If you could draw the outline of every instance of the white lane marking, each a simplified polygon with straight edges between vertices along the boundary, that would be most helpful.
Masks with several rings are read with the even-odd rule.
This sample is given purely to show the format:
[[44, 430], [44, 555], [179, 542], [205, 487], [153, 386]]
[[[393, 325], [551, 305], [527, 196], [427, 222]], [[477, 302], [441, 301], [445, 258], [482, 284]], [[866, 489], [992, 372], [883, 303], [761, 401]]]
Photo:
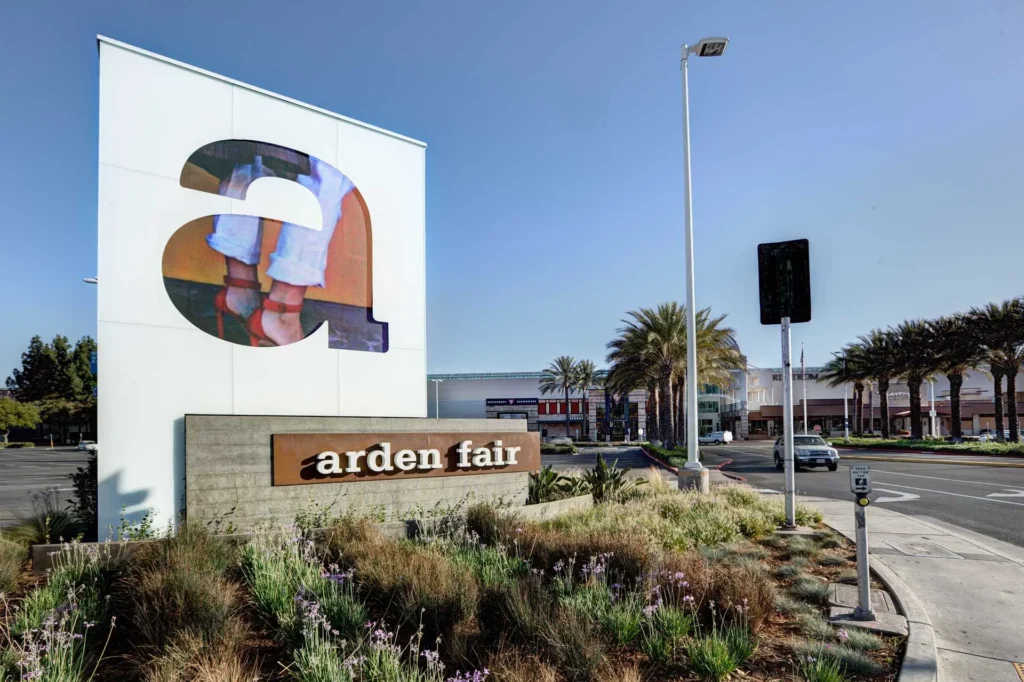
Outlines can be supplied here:
[[978, 482], [966, 480], [953, 479], [915, 474], [889, 471], [877, 469], [872, 469], [876, 473], [880, 473], [888, 475], [897, 475], [922, 478], [936, 480], [951, 482], [992, 487], [996, 487], [1002, 489], [1008, 489], [1005, 485], [982, 482]]
[[909, 486], [904, 486], [881, 481], [876, 481], [876, 483], [880, 483], [884, 485], [888, 485], [893, 487], [947, 495], [985, 501], [1001, 503], [1024, 507], [1024, 503], [1006, 501], [1008, 500], [995, 499], [987, 497], [980, 497], [972, 495], [967, 495], [936, 490], [913, 487]]
[[887, 496], [879, 497], [874, 500], [875, 503], [898, 502], [904, 502], [916, 499], [920, 499], [921, 496], [913, 493], [907, 493], [881, 488], [875, 488], [875, 492], [881, 492], [892, 493], [896, 497]]
[[1016, 490], [1003, 488], [1006, 490], [1011, 490], [1011, 492], [1005, 493], [991, 493], [985, 497], [1024, 497], [1024, 490]]

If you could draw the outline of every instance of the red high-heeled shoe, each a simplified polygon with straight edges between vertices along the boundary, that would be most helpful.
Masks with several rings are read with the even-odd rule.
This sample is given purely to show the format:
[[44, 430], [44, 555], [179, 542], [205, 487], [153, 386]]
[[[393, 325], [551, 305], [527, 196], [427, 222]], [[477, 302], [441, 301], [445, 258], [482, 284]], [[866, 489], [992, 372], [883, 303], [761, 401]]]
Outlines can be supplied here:
[[279, 346], [277, 342], [267, 336], [263, 327], [262, 316], [264, 310], [280, 313], [300, 313], [303, 307], [303, 303], [295, 304], [289, 304], [272, 300], [264, 297], [261, 308], [255, 311], [248, 321], [247, 328], [249, 333], [251, 346], [258, 347], [262, 341], [273, 346]]
[[248, 318], [237, 313], [228, 307], [226, 298], [227, 294], [227, 287], [233, 287], [254, 290], [260, 290], [260, 285], [259, 281], [248, 280], [225, 276], [224, 281], [225, 287], [218, 291], [214, 299], [214, 307], [217, 325], [217, 332], [220, 339], [224, 339], [224, 316], [227, 315], [234, 319], [246, 330]]

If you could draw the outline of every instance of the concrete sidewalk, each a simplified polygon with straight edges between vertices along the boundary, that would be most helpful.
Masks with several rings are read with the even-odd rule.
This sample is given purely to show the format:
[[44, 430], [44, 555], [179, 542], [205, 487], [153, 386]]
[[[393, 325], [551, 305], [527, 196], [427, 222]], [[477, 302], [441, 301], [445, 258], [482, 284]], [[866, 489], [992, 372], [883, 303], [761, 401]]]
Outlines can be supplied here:
[[[916, 627], [925, 628], [930, 618], [938, 655], [940, 682], [1022, 682], [1012, 664], [1024, 660], [1024, 549], [925, 517], [912, 517], [873, 506], [868, 508], [869, 544], [873, 565], [881, 564], [905, 583], [919, 600], [927, 615]], [[802, 496], [799, 500], [820, 509], [827, 524], [852, 539], [855, 535], [853, 502]]]

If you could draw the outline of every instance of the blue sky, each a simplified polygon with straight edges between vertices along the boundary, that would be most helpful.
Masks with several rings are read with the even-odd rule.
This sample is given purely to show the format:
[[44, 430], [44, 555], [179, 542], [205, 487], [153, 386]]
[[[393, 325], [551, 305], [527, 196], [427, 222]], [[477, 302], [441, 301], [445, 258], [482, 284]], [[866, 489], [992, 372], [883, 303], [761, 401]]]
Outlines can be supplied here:
[[4, 219], [0, 225], [4, 306], [0, 336], [0, 377], [11, 371], [32, 334], [95, 335], [95, 290], [80, 280], [96, 272], [97, 33], [427, 141], [428, 368], [430, 372], [533, 370], [564, 353], [604, 363], [605, 347], [627, 309], [684, 297], [682, 161], [678, 45], [705, 35], [729, 35], [727, 55], [690, 66], [697, 302], [727, 316], [752, 364], [779, 364], [778, 328], [758, 324], [756, 243], [803, 237], [811, 240], [814, 320], [794, 328], [794, 343], [805, 341], [810, 365], [861, 333], [911, 317], [938, 315], [1024, 293], [1024, 2], [816, 2], [444, 2], [68, 2], [4, 2], [0, 10], [0, 134], [7, 161], [0, 166]]

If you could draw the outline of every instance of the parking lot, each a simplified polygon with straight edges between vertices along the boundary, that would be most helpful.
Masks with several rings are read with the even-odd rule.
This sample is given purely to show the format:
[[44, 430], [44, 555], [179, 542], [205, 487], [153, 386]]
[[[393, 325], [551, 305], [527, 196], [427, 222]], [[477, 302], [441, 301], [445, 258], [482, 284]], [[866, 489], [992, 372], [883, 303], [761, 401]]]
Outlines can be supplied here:
[[64, 507], [71, 496], [71, 482], [67, 476], [88, 461], [88, 454], [71, 447], [56, 447], [52, 449], [44, 448], [23, 448], [0, 449], [0, 525], [9, 525], [19, 518], [30, 514], [33, 509], [33, 496], [55, 488], [58, 505]]

